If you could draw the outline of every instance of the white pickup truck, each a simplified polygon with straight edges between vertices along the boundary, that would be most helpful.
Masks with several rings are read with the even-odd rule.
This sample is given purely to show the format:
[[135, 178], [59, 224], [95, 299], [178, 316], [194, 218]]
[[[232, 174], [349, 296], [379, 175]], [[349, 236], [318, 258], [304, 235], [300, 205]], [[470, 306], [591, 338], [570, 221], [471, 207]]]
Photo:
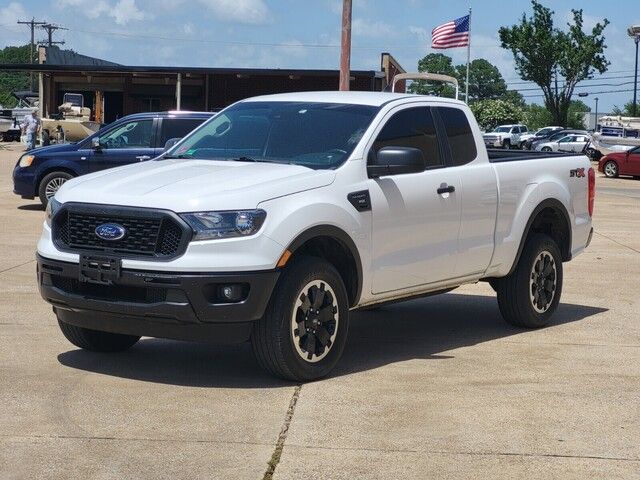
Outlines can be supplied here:
[[459, 101], [416, 95], [368, 92], [317, 92], [282, 94], [252, 98], [230, 105], [155, 160], [79, 177], [66, 183], [49, 203], [43, 232], [38, 245], [38, 277], [41, 296], [53, 306], [63, 333], [77, 347], [100, 352], [126, 350], [144, 336], [192, 340], [239, 342], [250, 340], [259, 363], [272, 374], [299, 382], [327, 376], [342, 354], [347, 337], [350, 311], [452, 290], [464, 284], [487, 280], [495, 288], [502, 316], [511, 324], [533, 328], [547, 325], [560, 300], [564, 263], [580, 253], [591, 242], [595, 176], [586, 156], [497, 151], [488, 154], [479, 129], [467, 105]]
[[507, 149], [512, 148], [521, 148], [526, 141], [533, 138], [534, 134], [529, 133], [527, 126], [523, 125], [502, 125], [497, 127], [492, 131], [484, 134], [483, 139], [487, 148], [503, 148]]

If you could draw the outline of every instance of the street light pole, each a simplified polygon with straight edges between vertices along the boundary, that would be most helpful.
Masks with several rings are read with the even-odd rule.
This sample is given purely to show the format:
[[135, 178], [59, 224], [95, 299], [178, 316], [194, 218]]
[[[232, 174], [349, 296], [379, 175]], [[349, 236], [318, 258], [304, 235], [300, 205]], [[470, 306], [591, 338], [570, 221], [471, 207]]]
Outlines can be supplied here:
[[640, 40], [640, 33], [635, 36], [635, 61], [634, 84], [633, 109], [633, 114], [632, 116], [636, 117], [637, 101], [637, 95], [638, 73], [638, 47]]
[[635, 25], [628, 28], [627, 32], [630, 37], [634, 38], [635, 46], [635, 59], [634, 82], [634, 91], [632, 109], [632, 116], [636, 117], [637, 99], [638, 70], [638, 48], [640, 40], [640, 25]]
[[341, 50], [340, 65], [339, 90], [344, 91], [348, 91], [350, 88], [350, 66], [351, 44], [351, 30], [352, 8], [352, 0], [343, 0], [342, 23]]
[[597, 97], [594, 98], [595, 102], [595, 121], [594, 132], [597, 132], [598, 130], [598, 104], [599, 98]]

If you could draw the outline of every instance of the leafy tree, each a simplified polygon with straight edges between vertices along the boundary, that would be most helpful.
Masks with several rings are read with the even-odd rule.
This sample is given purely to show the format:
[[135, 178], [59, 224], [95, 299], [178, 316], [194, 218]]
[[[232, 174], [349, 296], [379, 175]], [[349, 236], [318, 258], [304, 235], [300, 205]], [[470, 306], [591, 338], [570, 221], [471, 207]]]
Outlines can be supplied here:
[[[418, 63], [418, 72], [439, 73], [456, 77], [456, 70], [453, 65], [451, 58], [441, 53], [434, 53], [424, 56]], [[410, 93], [448, 97], [454, 97], [455, 93], [455, 89], [451, 86], [440, 82], [413, 81], [408, 89]]]
[[[613, 115], [626, 116], [634, 116], [633, 105], [633, 100], [625, 103], [622, 109], [616, 105], [613, 106], [612, 113]], [[636, 111], [636, 115], [640, 114], [640, 104], [637, 104]]]
[[[0, 73], [0, 105], [10, 108], [16, 105], [16, 100], [10, 93], [17, 90], [26, 90], [30, 89], [29, 78], [29, 74], [22, 72], [8, 72], [4, 71]], [[7, 64], [30, 63], [30, 45], [20, 46], [21, 47], [9, 46], [0, 50], [0, 64]]]
[[[507, 93], [507, 86], [499, 70], [487, 60], [481, 58], [470, 61], [469, 76], [469, 101], [472, 102], [476, 100], [501, 98]], [[456, 76], [459, 82], [461, 92], [465, 92], [466, 78], [466, 64], [456, 66]]]
[[522, 94], [516, 90], [507, 90], [504, 94], [499, 97], [499, 99], [502, 99], [522, 108], [526, 108], [526, 103], [524, 98]]
[[523, 110], [517, 106], [509, 102], [503, 100], [487, 99], [473, 102], [470, 107], [476, 119], [482, 128], [489, 130], [500, 124], [519, 123], [524, 116]]
[[591, 111], [591, 108], [583, 102], [579, 100], [572, 100], [569, 107], [568, 112], [567, 124], [565, 125], [569, 128], [582, 129], [586, 128], [584, 120], [584, 113], [587, 113]]
[[575, 87], [580, 81], [592, 78], [595, 72], [604, 73], [607, 69], [609, 64], [604, 55], [605, 46], [603, 32], [609, 22], [606, 18], [602, 23], [597, 23], [589, 35], [583, 31], [583, 10], [572, 10], [573, 22], [568, 24], [568, 31], [562, 31], [554, 27], [553, 16], [554, 12], [536, 1], [532, 0], [533, 16], [528, 18], [524, 13], [520, 23], [512, 26], [500, 28], [499, 33], [502, 47], [511, 50], [514, 57], [517, 71], [522, 79], [535, 82], [543, 91], [545, 105], [550, 111], [555, 124], [566, 125], [570, 103]]
[[524, 114], [523, 121], [528, 127], [532, 131], [548, 126], [552, 125], [553, 121], [552, 115], [546, 107], [535, 104], [529, 104], [524, 110]]

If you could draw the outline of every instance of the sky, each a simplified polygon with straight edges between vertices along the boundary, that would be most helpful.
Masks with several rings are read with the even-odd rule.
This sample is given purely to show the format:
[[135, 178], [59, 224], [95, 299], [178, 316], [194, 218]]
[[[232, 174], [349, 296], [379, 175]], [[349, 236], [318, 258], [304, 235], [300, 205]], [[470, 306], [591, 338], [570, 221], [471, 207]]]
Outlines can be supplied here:
[[[55, 33], [54, 39], [66, 41], [64, 48], [70, 48], [80, 53], [127, 65], [294, 68], [338, 69], [342, 0], [28, 0], [12, 1], [0, 0], [0, 46], [27, 44], [30, 36], [28, 26], [15, 24], [17, 20], [43, 20], [68, 28]], [[407, 71], [416, 71], [419, 58], [435, 51], [430, 48], [430, 31], [438, 25], [464, 15], [472, 8], [471, 33], [471, 58], [485, 58], [498, 67], [510, 88], [519, 90], [529, 102], [541, 102], [541, 92], [535, 85], [522, 82], [515, 71], [512, 54], [500, 47], [497, 32], [499, 28], [517, 23], [524, 12], [531, 14], [531, 2], [523, 0], [353, 0], [352, 51], [352, 69], [380, 70], [380, 52], [389, 51]], [[543, 0], [543, 4], [555, 11], [555, 24], [564, 28], [571, 15], [571, 8], [583, 8], [586, 29], [606, 17], [611, 22], [605, 30], [607, 48], [606, 54], [611, 63], [608, 72], [582, 84], [575, 90], [591, 94], [582, 100], [594, 110], [594, 96], [599, 98], [599, 112], [608, 111], [615, 105], [621, 106], [632, 99], [635, 46], [625, 32], [629, 25], [640, 24], [639, 0]], [[466, 47], [440, 51], [453, 57], [455, 64], [466, 63]], [[45, 38], [44, 31], [38, 31], [36, 40]]]

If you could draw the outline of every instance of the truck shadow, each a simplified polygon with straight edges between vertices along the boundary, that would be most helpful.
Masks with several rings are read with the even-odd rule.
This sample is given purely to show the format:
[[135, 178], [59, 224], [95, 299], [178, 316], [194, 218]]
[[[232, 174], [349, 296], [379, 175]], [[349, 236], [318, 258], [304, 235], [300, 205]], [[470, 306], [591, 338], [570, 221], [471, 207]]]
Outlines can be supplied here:
[[[445, 294], [352, 314], [349, 338], [343, 357], [331, 376], [335, 377], [370, 370], [389, 364], [414, 359], [446, 360], [455, 356], [454, 349], [517, 335], [526, 335], [529, 331], [509, 326], [501, 318], [494, 296], [456, 294]], [[253, 358], [249, 344], [225, 346], [173, 341], [149, 338], [143, 339], [127, 352], [116, 354], [102, 354], [73, 350], [62, 353], [57, 357], [61, 364], [76, 369], [136, 380], [184, 386], [236, 388], [286, 387], [291, 383], [275, 379], [262, 371]], [[584, 319], [607, 310], [603, 308], [561, 303], [550, 328]]]

